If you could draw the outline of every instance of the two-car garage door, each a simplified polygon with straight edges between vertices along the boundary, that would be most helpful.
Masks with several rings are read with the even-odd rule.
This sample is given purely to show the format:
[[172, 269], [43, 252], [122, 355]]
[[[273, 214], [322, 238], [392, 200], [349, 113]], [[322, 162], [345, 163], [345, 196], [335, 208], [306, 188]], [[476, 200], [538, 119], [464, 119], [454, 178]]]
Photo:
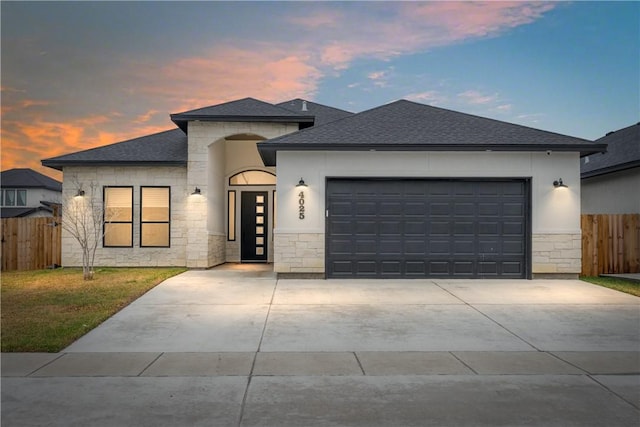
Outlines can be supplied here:
[[352, 277], [393, 277], [416, 278], [424, 277], [497, 278], [526, 278], [528, 274], [529, 210], [529, 181], [524, 179], [492, 180], [434, 179], [327, 179], [326, 273], [329, 278]]

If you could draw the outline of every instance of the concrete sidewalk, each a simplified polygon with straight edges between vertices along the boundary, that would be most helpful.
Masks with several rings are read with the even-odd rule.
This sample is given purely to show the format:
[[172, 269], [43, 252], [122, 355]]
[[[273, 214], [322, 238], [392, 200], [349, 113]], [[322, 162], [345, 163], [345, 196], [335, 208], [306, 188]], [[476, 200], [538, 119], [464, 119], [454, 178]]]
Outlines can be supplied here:
[[393, 281], [276, 280], [270, 272], [224, 269], [192, 271], [170, 278], [59, 354], [2, 354], [2, 425], [117, 426], [319, 426], [525, 425], [637, 426], [640, 419], [640, 299], [580, 281], [469, 281], [425, 280]]

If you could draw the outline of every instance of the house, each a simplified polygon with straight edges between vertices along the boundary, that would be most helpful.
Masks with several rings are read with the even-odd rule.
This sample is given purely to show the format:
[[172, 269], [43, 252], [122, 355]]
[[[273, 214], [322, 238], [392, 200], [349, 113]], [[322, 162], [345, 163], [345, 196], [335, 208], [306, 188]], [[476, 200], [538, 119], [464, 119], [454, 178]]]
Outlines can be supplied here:
[[607, 151], [586, 156], [581, 159], [581, 184], [582, 188], [581, 201], [581, 209], [583, 214], [640, 214], [640, 122], [636, 124], [611, 132], [595, 142], [607, 144]]
[[0, 179], [1, 194], [0, 199], [0, 212], [2, 218], [57, 216], [61, 207], [62, 191], [62, 183], [29, 168], [16, 168], [0, 172]]
[[[98, 187], [106, 210], [115, 214], [105, 226], [103, 244], [96, 254], [96, 265], [125, 266], [179, 266], [206, 268], [226, 262], [270, 262], [279, 275], [334, 278], [427, 277], [494, 278], [575, 277], [581, 269], [580, 192], [580, 157], [606, 150], [604, 144], [402, 100], [356, 114], [300, 99], [274, 104], [249, 98], [170, 115], [177, 128], [111, 145], [43, 160], [43, 165], [64, 171], [64, 193], [70, 197], [82, 189], [68, 183]], [[63, 236], [63, 265], [81, 265], [81, 251], [69, 236]]]

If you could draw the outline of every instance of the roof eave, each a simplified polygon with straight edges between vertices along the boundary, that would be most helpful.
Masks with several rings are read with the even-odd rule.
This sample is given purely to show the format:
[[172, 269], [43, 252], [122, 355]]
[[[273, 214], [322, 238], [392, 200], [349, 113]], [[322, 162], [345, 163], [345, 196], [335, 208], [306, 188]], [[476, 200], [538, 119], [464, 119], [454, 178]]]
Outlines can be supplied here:
[[265, 166], [276, 166], [276, 154], [278, 150], [285, 151], [464, 151], [475, 152], [479, 151], [486, 152], [544, 152], [548, 151], [569, 152], [579, 152], [581, 157], [606, 151], [607, 144], [595, 144], [591, 143], [581, 144], [537, 144], [533, 145], [515, 144], [484, 144], [480, 145], [442, 144], [325, 144], [282, 144], [267, 141], [256, 144]]
[[63, 170], [63, 167], [72, 166], [183, 166], [187, 167], [187, 161], [106, 161], [102, 160], [98, 161], [74, 160], [50, 160], [46, 159], [41, 161], [42, 165], [48, 167], [61, 171]]
[[638, 167], [640, 167], [640, 159], [635, 161], [629, 162], [624, 164], [620, 164], [608, 167], [601, 168], [581, 173], [581, 179], [584, 179], [604, 175], [608, 174], [622, 171]]
[[170, 115], [171, 120], [181, 129], [187, 134], [187, 123], [190, 121], [217, 122], [252, 122], [287, 123], [315, 123], [315, 117], [307, 115], [308, 116], [249, 116], [227, 115], [187, 115], [178, 113]]

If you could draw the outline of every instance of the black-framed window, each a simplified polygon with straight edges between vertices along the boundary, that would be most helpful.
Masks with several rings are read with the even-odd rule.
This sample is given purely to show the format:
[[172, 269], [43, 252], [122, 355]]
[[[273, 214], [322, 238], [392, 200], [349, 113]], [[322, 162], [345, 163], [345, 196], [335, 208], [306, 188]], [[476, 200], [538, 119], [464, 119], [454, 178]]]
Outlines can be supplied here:
[[227, 236], [227, 241], [236, 241], [236, 190], [228, 190], [228, 207]]
[[170, 247], [170, 187], [153, 187], [148, 186], [140, 188], [140, 247]]
[[0, 200], [0, 205], [8, 207], [21, 206], [27, 206], [27, 190], [23, 189], [3, 189]]
[[103, 189], [104, 211], [104, 230], [103, 247], [133, 247], [133, 187], [105, 186]]

